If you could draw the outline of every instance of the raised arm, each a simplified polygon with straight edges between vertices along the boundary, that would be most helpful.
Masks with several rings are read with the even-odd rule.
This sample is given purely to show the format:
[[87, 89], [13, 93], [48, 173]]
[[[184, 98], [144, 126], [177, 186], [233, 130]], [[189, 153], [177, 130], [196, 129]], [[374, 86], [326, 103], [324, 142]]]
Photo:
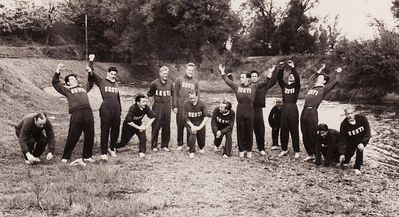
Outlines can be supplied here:
[[59, 79], [61, 71], [65, 69], [65, 66], [61, 63], [59, 64], [58, 64], [57, 68], [52, 80], [52, 84], [56, 91], [65, 96], [68, 92], [69, 94], [69, 89], [65, 87], [61, 83]]
[[284, 74], [284, 62], [280, 62], [279, 64], [279, 68], [277, 74], [277, 80], [281, 88], [283, 88], [288, 85], [284, 82], [283, 78]]
[[236, 84], [226, 76], [225, 70], [225, 66], [222, 64], [219, 65], [219, 70], [222, 76], [222, 78], [228, 86], [229, 86], [234, 90], [236, 90], [237, 86], [237, 84]]
[[301, 86], [300, 81], [300, 77], [295, 67], [291, 68], [291, 69], [295, 79], [294, 87], [297, 93], [299, 93]]

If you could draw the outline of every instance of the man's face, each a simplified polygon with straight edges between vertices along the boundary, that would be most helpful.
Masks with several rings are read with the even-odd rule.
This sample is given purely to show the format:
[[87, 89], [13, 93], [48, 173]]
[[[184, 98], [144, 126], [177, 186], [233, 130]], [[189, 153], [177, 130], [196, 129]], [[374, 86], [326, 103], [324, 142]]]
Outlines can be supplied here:
[[257, 82], [259, 78], [258, 74], [256, 73], [251, 73], [251, 78], [252, 82]]
[[281, 101], [277, 101], [276, 104], [277, 107], [280, 108], [282, 107], [282, 102]]
[[167, 70], [162, 70], [164, 71], [160, 71], [159, 75], [160, 73], [160, 78], [163, 80], [167, 80], [169, 73], [169, 71]]
[[222, 102], [221, 102], [219, 106], [219, 109], [221, 113], [226, 113], [227, 111], [226, 107], [227, 105]]
[[139, 102], [136, 104], [140, 107], [138, 108], [144, 109], [148, 102], [148, 99], [146, 98], [141, 98]]
[[240, 84], [245, 84], [248, 80], [247, 76], [245, 75], [247, 74], [241, 74], [240, 77]]
[[36, 127], [41, 128], [43, 128], [46, 123], [47, 119], [46, 121], [46, 118], [41, 119], [40, 117], [36, 119], [35, 122]]
[[187, 66], [186, 69], [186, 75], [191, 78], [192, 77], [193, 77], [195, 69], [195, 67], [193, 66]]
[[319, 131], [318, 134], [320, 137], [324, 139], [324, 137], [325, 139], [328, 133], [328, 131]]
[[107, 78], [112, 81], [116, 79], [117, 73], [116, 71], [109, 71], [111, 72], [107, 72]]
[[192, 104], [196, 104], [198, 100], [198, 96], [194, 94], [189, 94], [189, 100]]
[[77, 86], [78, 85], [78, 81], [76, 77], [74, 76], [69, 76], [68, 80], [69, 78], [69, 81], [67, 83], [68, 86], [73, 87]]
[[350, 121], [354, 121], [355, 119], [355, 113], [353, 108], [348, 108], [346, 109], [345, 110], [345, 114], [346, 118]]
[[323, 75], [319, 75], [317, 78], [315, 85], [316, 86], [323, 86], [325, 83], [325, 76]]

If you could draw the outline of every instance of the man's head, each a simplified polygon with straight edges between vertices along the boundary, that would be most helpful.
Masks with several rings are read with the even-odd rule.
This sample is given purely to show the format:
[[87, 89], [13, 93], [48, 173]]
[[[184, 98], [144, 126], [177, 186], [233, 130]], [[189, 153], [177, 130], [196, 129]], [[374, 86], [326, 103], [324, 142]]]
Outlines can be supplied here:
[[317, 76], [316, 81], [314, 86], [324, 86], [329, 80], [330, 79], [328, 75], [324, 73], [321, 73]]
[[47, 118], [45, 114], [43, 113], [38, 113], [33, 117], [35, 125], [35, 126], [39, 128], [43, 128], [47, 121]]
[[254, 70], [250, 72], [252, 82], [257, 82], [259, 79], [259, 72], [255, 70]]
[[192, 90], [192, 91], [189, 92], [189, 101], [193, 104], [195, 105], [198, 101], [198, 97], [197, 92]]
[[166, 81], [169, 75], [169, 68], [166, 66], [162, 66], [160, 69], [159, 73], [160, 77], [163, 81]]
[[72, 74], [67, 75], [64, 80], [65, 80], [65, 84], [70, 87], [74, 87], [78, 85], [77, 75], [72, 73]]
[[220, 112], [224, 114], [229, 112], [231, 110], [232, 106], [232, 104], [225, 99], [223, 99], [220, 103], [219, 108]]
[[139, 108], [144, 109], [148, 102], [148, 100], [146, 96], [142, 94], [138, 94], [135, 98], [135, 102], [138, 106]]
[[245, 72], [242, 72], [240, 75], [240, 84], [247, 84], [250, 77], [250, 74]]
[[277, 99], [276, 102], [275, 102], [277, 107], [280, 108], [282, 107], [282, 101], [279, 99]]
[[189, 63], [185, 65], [187, 66], [186, 67], [185, 71], [187, 76], [191, 78], [192, 77], [193, 77], [196, 67], [194, 63]]
[[323, 124], [319, 124], [317, 127], [317, 134], [322, 138], [326, 138], [326, 137], [328, 133], [328, 127], [327, 125], [322, 123]]
[[110, 81], [114, 81], [115, 80], [118, 73], [118, 71], [116, 67], [110, 67], [108, 70], [107, 75], [107, 79], [112, 80]]
[[355, 115], [356, 115], [355, 111], [353, 107], [346, 107], [344, 110], [346, 118], [349, 120], [347, 121], [353, 122], [351, 121], [355, 121]]

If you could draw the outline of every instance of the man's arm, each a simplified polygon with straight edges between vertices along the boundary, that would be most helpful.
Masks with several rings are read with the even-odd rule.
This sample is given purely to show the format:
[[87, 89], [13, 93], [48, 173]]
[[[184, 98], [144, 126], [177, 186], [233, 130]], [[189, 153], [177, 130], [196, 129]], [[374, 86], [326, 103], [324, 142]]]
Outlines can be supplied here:
[[59, 79], [61, 71], [64, 67], [64, 65], [63, 64], [59, 64], [57, 67], [57, 68], [52, 80], [52, 84], [56, 91], [65, 96], [69, 93], [69, 89], [63, 86], [61, 83]]
[[216, 115], [216, 113], [219, 108], [215, 108], [213, 112], [211, 120], [211, 124], [212, 132], [215, 133], [219, 130], [217, 126]]
[[319, 138], [317, 136], [316, 140], [314, 154], [316, 159], [315, 160], [315, 164], [317, 165], [321, 165], [321, 142]]
[[149, 97], [153, 97], [155, 95], [156, 91], [156, 86], [155, 82], [152, 82], [150, 85], [149, 91], [147, 93], [148, 98]]
[[237, 84], [236, 84], [231, 80], [228, 77], [225, 72], [225, 66], [222, 64], [219, 65], [219, 70], [222, 76], [222, 78], [228, 86], [229, 86], [235, 91], [237, 87]]
[[291, 69], [295, 79], [294, 88], [295, 86], [296, 93], [299, 93], [301, 86], [300, 81], [300, 77], [295, 67], [292, 67]]
[[345, 155], [346, 153], [348, 141], [347, 140], [347, 133], [345, 125], [345, 120], [341, 123], [340, 128], [340, 133], [341, 143], [339, 148], [339, 152], [341, 155]]
[[285, 63], [280, 63], [279, 69], [277, 73], [277, 80], [281, 88], [283, 88], [287, 85], [284, 81], [283, 79], [284, 73], [284, 66], [283, 64]]
[[173, 101], [172, 105], [173, 109], [177, 108], [178, 104], [177, 106], [177, 101], [179, 96], [178, 95], [180, 90], [181, 82], [181, 78], [179, 78], [181, 77], [177, 78], [174, 84], [173, 97]]
[[23, 122], [20, 133], [19, 140], [20, 145], [21, 149], [21, 151], [25, 154], [29, 152], [28, 146], [27, 144], [29, 139], [31, 135], [31, 133], [32, 123], [28, 123], [30, 122], [26, 120], [26, 121]]
[[363, 145], [366, 146], [368, 143], [371, 137], [371, 132], [368, 120], [367, 119], [364, 115], [360, 116], [362, 117], [362, 122], [364, 123], [365, 129], [365, 134], [362, 140]]
[[53, 128], [51, 123], [47, 118], [47, 121], [45, 127], [46, 136], [48, 140], [48, 149], [49, 153], [54, 153], [55, 147], [55, 136]]

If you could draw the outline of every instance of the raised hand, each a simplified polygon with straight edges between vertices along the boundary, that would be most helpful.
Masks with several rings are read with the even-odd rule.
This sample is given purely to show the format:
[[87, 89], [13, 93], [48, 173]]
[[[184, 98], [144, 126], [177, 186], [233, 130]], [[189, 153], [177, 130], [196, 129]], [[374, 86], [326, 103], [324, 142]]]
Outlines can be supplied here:
[[342, 68], [340, 67], [338, 67], [335, 71], [338, 73], [342, 72]]
[[92, 72], [92, 70], [90, 66], [88, 65], [86, 65], [86, 71], [90, 73]]
[[49, 160], [53, 159], [53, 154], [50, 152], [49, 152], [46, 157], [47, 160]]
[[65, 65], [63, 63], [59, 63], [57, 66], [56, 71], [56, 73], [60, 74], [62, 69], [63, 71], [65, 69]]
[[225, 75], [225, 68], [224, 64], [219, 64], [218, 68], [219, 68], [220, 73], [223, 75]]
[[228, 51], [231, 51], [232, 47], [232, 39], [230, 35], [227, 41], [226, 40], [225, 46]]
[[93, 54], [91, 54], [87, 57], [89, 57], [89, 61], [94, 61], [95, 57], [95, 55]]

